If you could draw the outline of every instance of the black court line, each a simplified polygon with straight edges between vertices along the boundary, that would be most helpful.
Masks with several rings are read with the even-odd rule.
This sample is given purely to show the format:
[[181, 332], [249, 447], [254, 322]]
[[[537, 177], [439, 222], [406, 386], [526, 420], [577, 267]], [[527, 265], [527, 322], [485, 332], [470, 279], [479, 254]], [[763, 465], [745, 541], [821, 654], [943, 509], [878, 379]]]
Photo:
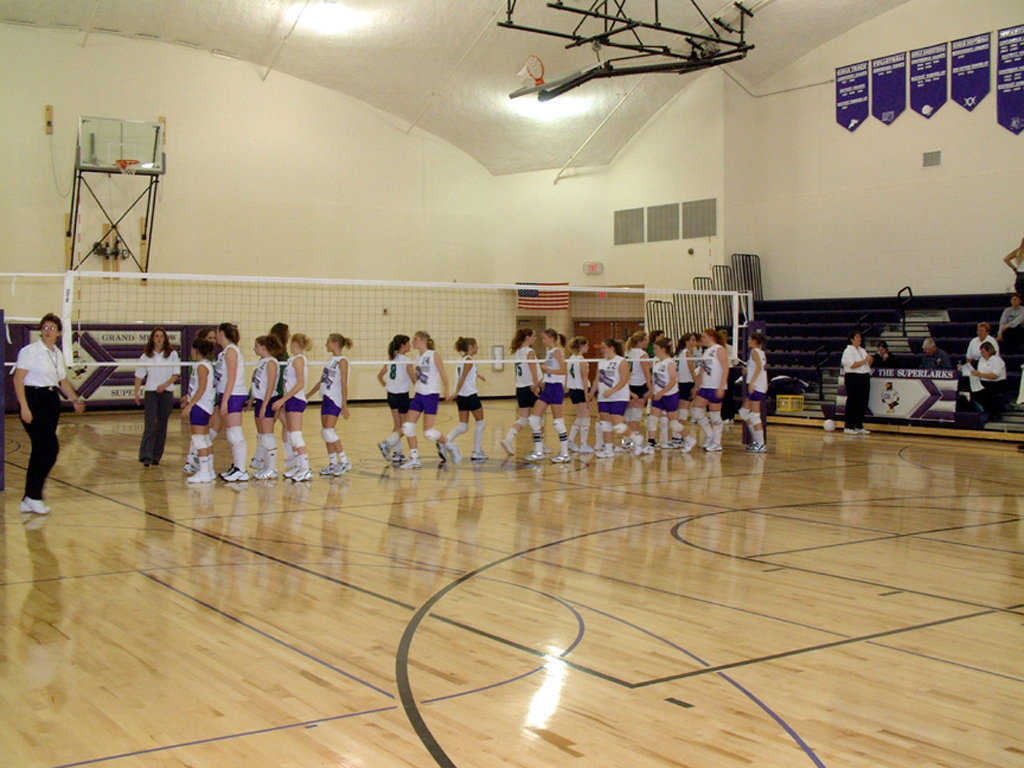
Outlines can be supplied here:
[[980, 484], [991, 484], [1019, 487], [1020, 483], [996, 479], [989, 476], [980, 478], [975, 475], [965, 475], [952, 468], [942, 467], [935, 467], [927, 465], [911, 460], [905, 456], [905, 452], [915, 447], [911, 445], [906, 445], [898, 450], [896, 454], [899, 459], [908, 463], [918, 468], [929, 472], [940, 473], [948, 477], [965, 479], [976, 482]]
[[673, 697], [667, 697], [665, 701], [679, 706], [685, 708], [693, 708], [695, 705], [681, 700]]

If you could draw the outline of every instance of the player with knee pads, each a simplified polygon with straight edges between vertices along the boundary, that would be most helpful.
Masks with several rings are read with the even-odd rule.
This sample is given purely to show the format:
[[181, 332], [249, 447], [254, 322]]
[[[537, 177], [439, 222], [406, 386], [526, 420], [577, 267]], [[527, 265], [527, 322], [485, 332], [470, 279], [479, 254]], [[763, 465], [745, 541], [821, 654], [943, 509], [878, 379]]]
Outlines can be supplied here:
[[308, 451], [302, 433], [303, 414], [307, 406], [307, 397], [305, 389], [308, 371], [308, 360], [305, 353], [311, 348], [311, 340], [305, 334], [297, 333], [291, 337], [290, 346], [291, 355], [284, 370], [284, 393], [280, 399], [271, 406], [277, 414], [283, 411], [287, 430], [287, 439], [294, 454], [295, 459], [293, 467], [286, 470], [284, 477], [295, 482], [302, 482], [311, 480], [313, 476], [309, 464]]
[[652, 368], [652, 383], [653, 393], [651, 414], [648, 425], [650, 434], [660, 433], [659, 447], [664, 450], [672, 449], [673, 444], [669, 442], [669, 427], [671, 422], [674, 436], [682, 431], [679, 419], [679, 394], [677, 364], [672, 355], [672, 343], [665, 335], [655, 342], [655, 361]]
[[454, 395], [458, 407], [459, 423], [447, 434], [446, 445], [454, 463], [461, 461], [461, 451], [456, 443], [457, 437], [469, 431], [468, 421], [471, 413], [475, 421], [474, 448], [470, 459], [475, 462], [486, 461], [488, 457], [483, 448], [483, 437], [485, 426], [483, 409], [479, 396], [479, 388], [478, 381], [485, 381], [484, 377], [479, 374], [477, 366], [472, 357], [477, 354], [478, 346], [476, 339], [467, 337], [459, 337], [455, 344], [455, 348], [462, 356], [457, 367], [457, 379]]
[[320, 476], [339, 476], [350, 470], [352, 466], [344, 450], [342, 442], [335, 429], [339, 416], [347, 420], [350, 413], [347, 406], [349, 371], [349, 362], [343, 351], [352, 348], [353, 341], [339, 333], [331, 333], [327, 339], [326, 350], [331, 357], [324, 366], [319, 387], [314, 386], [307, 394], [307, 400], [318, 388], [322, 401], [321, 412], [322, 438], [326, 444], [329, 460], [328, 465], [320, 470]]
[[506, 436], [500, 443], [510, 457], [515, 454], [515, 440], [520, 430], [527, 426], [530, 413], [537, 400], [540, 389], [540, 375], [536, 356], [532, 348], [536, 335], [532, 328], [519, 328], [509, 346], [513, 356], [518, 412], [518, 417], [511, 426]]
[[189, 377], [188, 393], [183, 399], [183, 416], [189, 420], [191, 432], [191, 448], [197, 457], [198, 469], [186, 482], [196, 484], [213, 482], [217, 479], [213, 469], [212, 440], [209, 435], [209, 424], [214, 411], [215, 392], [214, 369], [212, 363], [215, 348], [213, 343], [201, 337], [192, 343], [192, 359], [197, 362]]
[[220, 398], [218, 410], [221, 421], [226, 425], [225, 433], [232, 450], [232, 465], [219, 476], [227, 482], [243, 482], [249, 480], [249, 475], [246, 469], [248, 458], [248, 448], [242, 427], [242, 414], [248, 398], [249, 392], [244, 373], [244, 359], [238, 346], [239, 334], [237, 326], [231, 323], [221, 323], [217, 329], [217, 341], [223, 349], [216, 358], [215, 369], [216, 390]]
[[643, 422], [644, 411], [649, 400], [652, 388], [651, 372], [652, 364], [646, 349], [649, 338], [645, 331], [637, 331], [627, 340], [625, 356], [629, 362], [630, 370], [629, 392], [631, 396], [625, 418], [630, 430], [630, 444], [635, 456], [654, 452], [653, 446], [647, 442], [646, 427]]
[[542, 340], [546, 350], [546, 355], [541, 367], [543, 379], [539, 400], [534, 404], [529, 420], [534, 440], [534, 451], [526, 457], [531, 461], [540, 461], [544, 459], [543, 427], [544, 414], [550, 408], [553, 416], [555, 429], [558, 436], [560, 448], [559, 453], [551, 459], [556, 463], [564, 463], [569, 461], [568, 436], [563, 417], [565, 392], [564, 385], [567, 370], [563, 348], [566, 338], [556, 330], [549, 328], [542, 333]]
[[387, 355], [388, 362], [377, 373], [378, 382], [386, 389], [388, 407], [392, 418], [393, 432], [384, 440], [377, 444], [386, 461], [400, 464], [406, 460], [401, 448], [402, 431], [409, 408], [410, 400], [410, 392], [415, 375], [415, 369], [408, 355], [411, 348], [411, 340], [407, 335], [399, 334], [393, 337], [388, 346]]
[[415, 425], [422, 414], [424, 421], [425, 437], [435, 443], [442, 463], [447, 462], [449, 456], [446, 445], [446, 438], [434, 426], [438, 411], [439, 402], [442, 397], [442, 384], [444, 400], [448, 398], [449, 384], [445, 367], [440, 355], [435, 349], [434, 341], [426, 331], [419, 331], [413, 336], [412, 345], [420, 354], [415, 364], [415, 396], [410, 404], [403, 431], [407, 438], [410, 450], [409, 459], [401, 465], [403, 469], [414, 469], [422, 467], [415, 430]]
[[738, 413], [747, 425], [752, 439], [746, 450], [756, 453], [766, 453], [767, 449], [762, 420], [762, 404], [767, 398], [768, 383], [766, 368], [766, 358], [764, 350], [765, 336], [758, 332], [750, 334], [749, 342], [750, 352], [746, 367], [744, 402]]
[[571, 354], [566, 361], [568, 396], [575, 413], [575, 419], [569, 433], [568, 444], [569, 450], [587, 454], [595, 452], [588, 443], [588, 436], [591, 422], [590, 417], [590, 403], [587, 396], [587, 384], [589, 380], [589, 364], [585, 358], [589, 348], [589, 343], [584, 337], [578, 336], [570, 340], [568, 349]]
[[624, 419], [631, 395], [628, 388], [630, 375], [629, 363], [622, 355], [622, 344], [617, 340], [608, 338], [602, 342], [600, 350], [602, 359], [598, 366], [598, 374], [591, 389], [591, 396], [596, 395], [600, 417], [599, 431], [599, 447], [595, 455], [600, 458], [611, 458], [614, 454], [613, 448], [605, 439], [612, 432], [620, 436], [625, 434], [627, 428]]
[[702, 342], [706, 348], [701, 363], [700, 388], [694, 402], [694, 409], [698, 424], [706, 436], [704, 447], [707, 452], [720, 452], [723, 423], [720, 411], [726, 395], [728, 364], [728, 358], [724, 343], [725, 339], [722, 333], [715, 329], [706, 329], [702, 335]]
[[254, 472], [254, 477], [259, 480], [272, 479], [277, 478], [277, 444], [274, 433], [274, 412], [272, 407], [284, 392], [282, 369], [284, 350], [276, 336], [259, 336], [254, 343], [254, 350], [259, 360], [252, 377], [250, 396], [252, 401], [257, 432], [257, 447], [250, 466]]
[[691, 435], [686, 435], [686, 424], [694, 419], [691, 409], [696, 380], [700, 377], [700, 353], [697, 334], [687, 333], [681, 337], [677, 346], [677, 370], [680, 399], [678, 420], [681, 428], [677, 430], [673, 426], [673, 445], [680, 448], [684, 453], [688, 453], [697, 444], [697, 440]]

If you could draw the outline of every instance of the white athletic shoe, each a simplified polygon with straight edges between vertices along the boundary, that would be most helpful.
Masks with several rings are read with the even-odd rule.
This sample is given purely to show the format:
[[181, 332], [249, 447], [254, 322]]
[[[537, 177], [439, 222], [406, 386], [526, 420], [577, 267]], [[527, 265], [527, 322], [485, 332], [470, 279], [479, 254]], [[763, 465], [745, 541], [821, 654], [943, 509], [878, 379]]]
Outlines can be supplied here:
[[456, 464], [460, 463], [463, 457], [461, 450], [455, 443], [445, 443], [446, 448], [446, 452], [451, 461]]
[[187, 460], [182, 470], [187, 474], [192, 475], [199, 471], [199, 464], [190, 460]]
[[418, 457], [411, 457], [399, 466], [403, 469], [417, 469], [422, 468], [423, 465]]
[[29, 497], [24, 497], [21, 502], [21, 511], [41, 515], [45, 515], [49, 513], [51, 509], [41, 500], [27, 498]]
[[561, 453], [552, 457], [551, 460], [552, 463], [566, 463], [571, 461], [571, 456], [567, 453], [561, 454]]
[[844, 430], [844, 434], [851, 435], [857, 435], [861, 434], [860, 430], [858, 429], [846, 428]]
[[250, 462], [249, 467], [251, 470], [258, 471], [265, 469], [265, 460], [261, 457], [254, 455]]
[[377, 444], [377, 445], [383, 456], [386, 461], [390, 461], [392, 452], [390, 447], [390, 443], [385, 440]]
[[593, 454], [594, 450], [590, 445], [586, 444], [581, 444], [578, 449], [579, 453], [586, 455]]
[[292, 481], [297, 483], [301, 482], [305, 482], [313, 479], [313, 474], [308, 468], [299, 468], [289, 477]]
[[870, 434], [870, 431], [865, 428], [862, 428], [858, 430], [858, 431], [860, 435], [865, 435], [865, 436]]
[[232, 466], [228, 471], [220, 475], [221, 479], [228, 483], [243, 482], [250, 480], [250, 475], [245, 471], [234, 466]]
[[202, 484], [215, 482], [216, 476], [213, 472], [205, 473], [200, 471], [187, 478], [187, 483], [192, 484]]
[[697, 444], [697, 440], [691, 436], [688, 436], [683, 442], [681, 449], [684, 453], [690, 453]]
[[352, 465], [349, 459], [336, 464], [331, 467], [331, 476], [338, 477], [346, 473], [352, 469]]
[[273, 480], [278, 478], [278, 473], [276, 469], [271, 467], [268, 467], [254, 474], [254, 478], [258, 480]]
[[533, 462], [540, 461], [544, 459], [545, 455], [543, 451], [534, 451], [529, 454], [526, 457], [527, 460]]
[[747, 446], [747, 451], [753, 453], [767, 453], [767, 446], [763, 443], [752, 443]]
[[513, 441], [506, 437], [500, 441], [500, 444], [508, 454], [508, 455], [513, 456], [515, 455], [515, 447]]
[[720, 444], [712, 443], [704, 447], [706, 452], [711, 453], [722, 452], [722, 447]]
[[471, 455], [471, 461], [476, 462], [482, 462], [487, 461], [489, 457], [485, 452], [481, 451], [474, 451]]
[[319, 472], [319, 476], [332, 476], [334, 473], [335, 464], [329, 464], [321, 469]]
[[407, 458], [402, 451], [396, 450], [393, 454], [391, 460], [393, 464], [399, 465], [406, 461]]

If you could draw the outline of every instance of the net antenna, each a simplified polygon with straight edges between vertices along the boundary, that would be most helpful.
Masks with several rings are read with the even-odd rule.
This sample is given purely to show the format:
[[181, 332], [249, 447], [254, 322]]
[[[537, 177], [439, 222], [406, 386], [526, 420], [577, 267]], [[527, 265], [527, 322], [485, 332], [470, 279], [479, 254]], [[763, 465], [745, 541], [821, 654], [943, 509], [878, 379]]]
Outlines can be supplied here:
[[700, 33], [662, 24], [659, 0], [653, 0], [653, 18], [632, 17], [627, 11], [628, 0], [592, 0], [588, 7], [576, 7], [557, 0], [547, 3], [548, 9], [577, 17], [577, 22], [572, 29], [523, 25], [516, 22], [514, 15], [518, 0], [506, 0], [506, 18], [498, 23], [499, 27], [567, 40], [566, 49], [596, 45], [624, 53], [618, 56], [547, 83], [537, 81], [533, 87], [513, 92], [510, 98], [537, 92], [539, 101], [547, 101], [594, 80], [650, 73], [688, 73], [742, 60], [755, 46], [745, 40], [745, 21], [754, 14], [740, 2], [734, 2], [728, 20], [724, 14], [710, 18], [701, 8], [697, 0], [688, 0], [703, 21]]

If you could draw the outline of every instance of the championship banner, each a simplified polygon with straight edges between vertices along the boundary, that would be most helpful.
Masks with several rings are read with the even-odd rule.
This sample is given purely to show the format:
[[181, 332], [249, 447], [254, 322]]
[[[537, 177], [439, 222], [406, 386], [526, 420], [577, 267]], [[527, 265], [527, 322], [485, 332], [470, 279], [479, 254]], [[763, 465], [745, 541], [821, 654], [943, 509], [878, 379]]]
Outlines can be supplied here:
[[990, 91], [991, 49], [991, 32], [951, 41], [951, 98], [966, 110], [972, 111]]
[[946, 42], [926, 48], [912, 50], [910, 54], [910, 103], [912, 109], [927, 118], [931, 118], [946, 102], [948, 85], [948, 46]]
[[906, 52], [871, 60], [871, 91], [872, 115], [886, 125], [893, 123], [906, 109], [906, 79], [907, 63]]
[[998, 37], [997, 95], [997, 118], [1000, 125], [1018, 136], [1024, 129], [1024, 25], [999, 30]]
[[869, 93], [868, 88], [869, 78], [867, 60], [836, 69], [836, 122], [849, 131], [854, 131], [867, 119], [869, 112]]
[[[875, 418], [952, 423], [956, 421], [956, 404], [959, 373], [953, 370], [897, 369], [877, 369], [872, 372], [867, 415]], [[845, 414], [846, 396], [845, 387], [840, 385], [836, 403], [836, 417], [841, 419]]]

